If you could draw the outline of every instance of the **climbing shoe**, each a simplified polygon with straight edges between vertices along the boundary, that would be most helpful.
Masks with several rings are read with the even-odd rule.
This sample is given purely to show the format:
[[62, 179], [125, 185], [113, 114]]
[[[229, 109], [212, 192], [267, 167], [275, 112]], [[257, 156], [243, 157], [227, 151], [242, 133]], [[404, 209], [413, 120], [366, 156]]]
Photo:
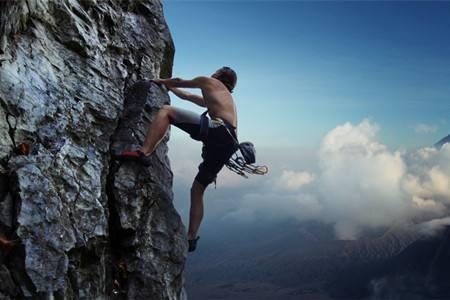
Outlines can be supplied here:
[[188, 240], [189, 248], [188, 246], [188, 251], [191, 252], [195, 251], [197, 246], [197, 242], [200, 238], [199, 235], [198, 237], [192, 240]]
[[136, 161], [141, 163], [145, 166], [150, 166], [151, 164], [151, 159], [150, 155], [145, 155], [142, 151], [138, 150], [136, 151], [124, 151], [117, 154], [114, 154], [113, 157], [116, 160], [123, 161], [127, 161], [131, 160], [132, 161]]

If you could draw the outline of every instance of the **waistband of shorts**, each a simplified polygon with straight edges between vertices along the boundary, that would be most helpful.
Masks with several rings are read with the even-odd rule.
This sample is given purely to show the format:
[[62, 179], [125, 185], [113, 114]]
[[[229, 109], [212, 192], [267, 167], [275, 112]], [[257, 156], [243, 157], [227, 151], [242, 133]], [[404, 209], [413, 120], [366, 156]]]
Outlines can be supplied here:
[[218, 117], [211, 118], [211, 120], [212, 124], [221, 125], [227, 127], [234, 137], [236, 138], [236, 127], [235, 127], [227, 121], [223, 119]]
[[214, 123], [222, 125], [225, 125], [230, 128], [236, 129], [233, 125], [226, 120], [218, 117], [213, 117], [215, 118], [211, 118], [211, 121]]

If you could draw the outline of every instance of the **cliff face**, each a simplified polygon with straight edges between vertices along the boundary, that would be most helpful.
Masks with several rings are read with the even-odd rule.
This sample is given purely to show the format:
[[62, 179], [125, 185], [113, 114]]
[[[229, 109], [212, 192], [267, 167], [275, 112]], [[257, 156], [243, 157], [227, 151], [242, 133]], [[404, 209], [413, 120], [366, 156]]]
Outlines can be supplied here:
[[165, 141], [156, 150], [153, 163], [148, 169], [133, 162], [119, 163], [111, 161], [110, 153], [129, 144], [140, 144], [155, 112], [170, 99], [158, 87], [143, 79], [171, 76], [174, 48], [159, 1], [146, 0], [96, 1], [67, 0], [63, 1], [17, 0], [0, 2], [0, 235], [9, 239], [18, 239], [18, 245], [10, 250], [0, 247], [0, 299], [32, 298], [106, 299], [111, 297], [133, 299], [183, 299], [183, 269], [186, 256], [185, 230], [172, 204], [172, 179]]

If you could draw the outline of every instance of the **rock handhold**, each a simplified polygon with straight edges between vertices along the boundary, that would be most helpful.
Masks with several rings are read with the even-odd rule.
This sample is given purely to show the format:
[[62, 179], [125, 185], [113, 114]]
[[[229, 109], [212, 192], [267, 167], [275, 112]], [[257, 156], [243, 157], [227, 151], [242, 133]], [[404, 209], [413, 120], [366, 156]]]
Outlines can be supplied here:
[[[125, 162], [111, 169], [113, 173], [109, 176], [110, 213], [116, 220], [112, 225], [119, 234], [112, 240], [113, 248], [122, 249], [115, 254], [123, 263], [128, 273], [126, 284], [128, 299], [143, 299], [150, 298], [152, 293], [156, 293], [162, 296], [154, 299], [172, 299], [177, 291], [182, 289], [182, 273], [186, 256], [186, 235], [184, 227], [179, 216], [175, 211], [172, 202], [172, 174], [167, 156], [168, 149], [166, 143], [168, 135], [151, 156], [151, 163], [148, 167], [136, 162]], [[129, 88], [126, 94], [124, 109], [117, 128], [112, 138], [111, 151], [121, 151], [129, 145], [141, 145], [147, 132], [148, 127], [159, 109], [165, 104], [169, 103], [168, 95], [162, 92], [157, 85], [148, 81], [140, 81]], [[152, 284], [152, 291], [146, 289], [147, 284]], [[121, 289], [125, 289], [124, 282], [121, 282]], [[119, 273], [123, 273], [125, 268], [119, 269]], [[182, 296], [178, 294], [177, 298]]]

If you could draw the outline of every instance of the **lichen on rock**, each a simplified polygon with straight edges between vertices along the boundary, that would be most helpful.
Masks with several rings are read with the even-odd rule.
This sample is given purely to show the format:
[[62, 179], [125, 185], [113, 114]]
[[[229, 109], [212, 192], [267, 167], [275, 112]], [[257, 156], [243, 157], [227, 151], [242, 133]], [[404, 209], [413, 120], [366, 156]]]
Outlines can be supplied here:
[[[118, 163], [111, 160], [110, 152], [118, 147], [141, 143], [153, 116], [162, 105], [169, 103], [169, 97], [148, 79], [171, 76], [174, 48], [159, 0], [99, 1], [68, 0], [62, 1], [17, 0], [0, 1], [0, 235], [21, 241], [12, 251], [0, 248], [0, 299], [60, 297], [70, 299], [108, 299], [112, 297], [132, 299], [183, 299], [183, 271], [186, 254], [185, 229], [172, 204], [172, 175], [168, 158], [166, 140], [159, 146], [154, 156], [154, 164], [147, 168], [132, 162]], [[25, 154], [18, 150], [21, 144], [30, 149]]]

